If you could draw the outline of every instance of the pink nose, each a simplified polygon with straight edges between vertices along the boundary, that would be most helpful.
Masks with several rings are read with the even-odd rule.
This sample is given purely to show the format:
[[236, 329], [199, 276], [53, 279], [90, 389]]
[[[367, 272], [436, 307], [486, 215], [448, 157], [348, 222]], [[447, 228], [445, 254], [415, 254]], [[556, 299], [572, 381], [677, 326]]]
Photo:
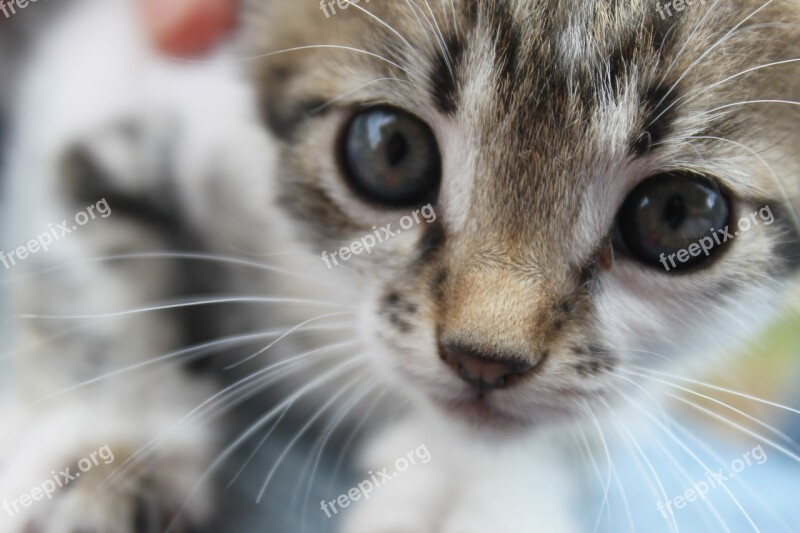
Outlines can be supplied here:
[[452, 344], [440, 344], [440, 356], [461, 378], [481, 391], [504, 388], [510, 385], [514, 377], [520, 376], [531, 370], [534, 365], [518, 360], [497, 356], [486, 355], [467, 348]]

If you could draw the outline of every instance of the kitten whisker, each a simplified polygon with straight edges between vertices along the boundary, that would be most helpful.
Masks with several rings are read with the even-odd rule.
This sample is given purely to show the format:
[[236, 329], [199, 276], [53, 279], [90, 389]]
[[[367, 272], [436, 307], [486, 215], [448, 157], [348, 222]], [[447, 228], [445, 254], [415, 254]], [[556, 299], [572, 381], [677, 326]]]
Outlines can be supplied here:
[[266, 352], [297, 330], [315, 321], [336, 316], [349, 315], [356, 314], [351, 312], [346, 312], [344, 313], [333, 313], [317, 316], [304, 321], [298, 324], [269, 344], [265, 347], [237, 362], [227, 366], [223, 369], [229, 370], [240, 366]]
[[[306, 522], [307, 512], [312, 487], [314, 483], [321, 459], [325, 449], [331, 437], [349, 414], [370, 394], [378, 387], [378, 383], [372, 383], [364, 387], [361, 392], [353, 394], [351, 399], [339, 409], [332, 419], [327, 425], [323, 434], [314, 443], [310, 449], [311, 454], [307, 460], [305, 465], [298, 479], [304, 479], [310, 466], [310, 476], [308, 480], [305, 484], [306, 488], [302, 508], [301, 533], [305, 533], [306, 527]], [[299, 482], [293, 496], [291, 506], [294, 507], [302, 486]], [[310, 464], [313, 458], [313, 466]]]
[[[345, 457], [349, 451], [351, 446], [355, 439], [360, 433], [361, 429], [370, 421], [373, 414], [375, 412], [383, 398], [389, 393], [389, 389], [385, 387], [378, 395], [369, 407], [365, 411], [362, 417], [352, 430], [347, 440], [343, 443], [338, 454], [334, 466], [331, 481], [328, 486], [328, 492], [333, 492], [333, 484], [340, 470]], [[403, 408], [411, 401], [405, 398], [396, 404], [398, 408]]]
[[[707, 465], [680, 439], [674, 433], [669, 427], [656, 417], [643, 408], [617, 387], [612, 384], [608, 384], [615, 390], [634, 408], [645, 415], [659, 427], [699, 465], [706, 471], [711, 471]], [[749, 514], [744, 508], [736, 497], [726, 485], [722, 483], [721, 487], [726, 493], [748, 522], [751, 527], [756, 531], [760, 531], [753, 521]]]
[[[431, 42], [430, 36], [433, 31], [433, 27], [426, 28], [419, 16], [418, 11], [424, 16], [427, 22], [427, 18], [421, 10], [414, 2], [413, 6], [410, 0], [405, 0], [408, 7], [414, 16], [420, 28], [425, 36], [428, 37], [428, 41]], [[428, 31], [430, 28], [430, 32]]]
[[[694, 480], [673, 454], [662, 444], [660, 439], [656, 437], [647, 427], [644, 427], [645, 430], [659, 448], [660, 453], [669, 460], [674, 472], [677, 472], [687, 484], [687, 486], [691, 486], [694, 482]], [[712, 502], [706, 499], [705, 502], [706, 506], [711, 512], [714, 517], [725, 531], [731, 531], [727, 525]], [[708, 530], [714, 530], [708, 525], [706, 514], [702, 512], [701, 516], [705, 525], [708, 526]], [[621, 425], [614, 419], [615, 426]], [[603, 401], [610, 410], [607, 402]], [[658, 403], [658, 408], [662, 407]], [[674, 423], [674, 419], [670, 420]], [[679, 428], [684, 432], [683, 428]], [[621, 431], [618, 426], [618, 431]], [[656, 502], [658, 500], [656, 495]]]
[[229, 256], [196, 252], [137, 252], [139, 253], [118, 254], [89, 258], [80, 260], [70, 261], [27, 274], [4, 280], [0, 282], [0, 286], [72, 267], [96, 263], [141, 259], [171, 259], [199, 261], [246, 267], [277, 274], [282, 274], [335, 289], [341, 289], [341, 287], [322, 281], [317, 277], [306, 276], [294, 271], [280, 268], [256, 261]]
[[359, 354], [331, 369], [304, 386], [263, 415], [262, 415], [220, 452], [212, 463], [203, 473], [188, 493], [183, 504], [165, 533], [169, 532], [177, 523], [178, 519], [193, 495], [210, 474], [237, 449], [256, 432], [270, 422], [287, 405], [293, 405], [297, 400], [310, 391], [334, 380], [342, 375], [352, 366], [356, 364], [363, 364], [363, 354]]
[[[728, 464], [704, 442], [687, 429], [673, 418], [671, 421], [672, 425], [682, 432], [685, 436], [707, 453], [716, 461], [719, 467], [727, 468]], [[760, 496], [752, 489], [748, 483], [740, 480], [740, 486], [743, 487], [750, 497], [757, 501], [775, 520], [785, 527], [789, 533], [793, 533], [793, 530], [786, 525], [781, 518], [777, 516], [772, 508], [766, 504]]]
[[[49, 394], [34, 401], [28, 405], [32, 406], [47, 401], [73, 391], [92, 384], [169, 360], [177, 359], [181, 362], [188, 362], [213, 354], [215, 348], [229, 348], [233, 346], [280, 335], [285, 332], [285, 328], [254, 333], [233, 335], [183, 348], [119, 369], [111, 371], [107, 373]], [[349, 325], [322, 325], [312, 326], [304, 330], [308, 332], [323, 331], [339, 331], [354, 327]]]
[[663, 354], [651, 351], [636, 349], [624, 348], [620, 351], [643, 354], [648, 355], [652, 355], [660, 358], [670, 363], [674, 362], [674, 358], [669, 357]]
[[[738, 429], [746, 432], [758, 440], [771, 446], [782, 453], [786, 454], [786, 450], [781, 447], [777, 446], [768, 439], [766, 439], [754, 432], [749, 432], [743, 426], [739, 426], [726, 418], [718, 414], [703, 408], [696, 403], [672, 394], [666, 393], [670, 396], [691, 406], [696, 409], [703, 411], [708, 415], [729, 425], [733, 425]], [[759, 502], [766, 511], [788, 531], [793, 531], [757, 494], [745, 482], [741, 485], [748, 491], [749, 495]], [[672, 419], [671, 422], [686, 435], [699, 445], [716, 460], [720, 466], [726, 467], [725, 463], [717, 454], [678, 423]], [[795, 460], [800, 462], [800, 457], [790, 457]]]
[[[579, 444], [583, 445], [578, 447], [586, 459], [591, 463], [597, 479], [598, 486], [603, 487], [605, 484], [598, 464], [591, 447], [589, 441], [580, 425], [576, 425], [574, 429], [577, 429], [580, 439]], [[598, 512], [597, 523], [602, 516], [606, 503], [607, 492], [603, 498], [602, 503]]]
[[311, 417], [305, 423], [290, 441], [278, 457], [268, 474], [256, 498], [256, 503], [260, 503], [270, 483], [281, 464], [291, 450], [297, 442], [313, 425], [327, 410], [333, 404], [352, 387], [358, 384], [361, 377], [366, 375], [366, 371], [361, 375], [357, 375], [352, 379], [318, 409], [316, 413]]
[[[653, 464], [645, 453], [638, 441], [629, 430], [612, 417], [610, 417], [628, 447], [629, 454], [635, 459], [637, 466], [640, 470], [650, 486], [651, 491], [656, 499], [656, 504], [659, 500], [649, 476], [644, 476], [644, 472], [636, 456], [630, 446], [634, 446], [638, 455], [642, 458], [650, 472], [657, 485], [663, 501], [669, 501], [666, 490], [660, 477]], [[668, 507], [670, 521], [669, 522], [671, 530], [678, 533], [679, 529], [673, 509]], [[729, 532], [729, 529], [724, 529]]]
[[43, 347], [57, 341], [74, 335], [91, 326], [89, 323], [80, 323], [71, 325], [57, 332], [50, 336], [38, 336], [35, 341], [29, 343], [10, 350], [0, 356], [0, 362], [11, 357]]
[[230, 489], [246, 468], [255, 457], [263, 445], [280, 425], [285, 416], [287, 415], [293, 406], [292, 404], [286, 406], [281, 410], [280, 415], [270, 426], [268, 430], [242, 464], [235, 474], [230, 480], [226, 486], [226, 490]]
[[639, 368], [648, 373], [700, 386], [746, 399], [776, 408], [800, 415], [800, 410], [784, 405], [748, 394], [740, 392], [727, 388], [696, 380], [676, 375], [654, 370]]
[[758, 433], [747, 428], [742, 425], [732, 421], [727, 418], [704, 407], [695, 402], [669, 392], [665, 392], [665, 394], [689, 406], [746, 434], [770, 446], [790, 458], [796, 462], [800, 463], [800, 456]]
[[609, 503], [609, 495], [614, 467], [606, 440], [598, 420], [587, 401], [583, 398], [583, 406], [591, 418], [598, 433], [605, 454], [608, 467], [606, 479], [604, 486], [604, 491], [603, 498], [599, 512], [596, 518], [593, 531], [596, 532], [599, 526], [604, 510], [608, 509], [608, 516], [610, 521], [611, 515]]
[[[650, 437], [653, 442], [658, 446], [661, 456], [667, 458], [673, 474], [682, 479], [689, 487], [693, 484], [694, 480], [674, 455], [663, 444], [659, 438], [657, 438], [649, 428], [640, 426], [640, 429], [644, 429]], [[731, 531], [712, 502], [708, 500], [703, 500], [706, 506], [724, 531]], [[714, 529], [709, 523], [705, 512], [702, 512], [700, 516], [704, 524], [709, 531]], [[626, 438], [622, 430], [622, 425], [616, 420], [612, 420], [618, 433], [625, 439]], [[600, 399], [611, 413], [611, 407], [604, 397]], [[651, 493], [653, 493], [656, 503], [660, 501], [652, 486], [651, 487]], [[639, 465], [637, 460], [637, 466], [641, 469]], [[633, 438], [629, 431], [630, 438]], [[660, 404], [657, 405], [660, 409]]]
[[641, 373], [627, 370], [623, 370], [624, 372], [657, 382], [693, 395], [721, 406], [755, 423], [773, 434], [794, 448], [800, 454], [800, 445], [786, 434], [773, 426], [729, 404], [718, 399], [673, 383]]
[[[335, 354], [335, 350], [356, 344], [356, 341], [348, 341], [340, 343], [321, 347], [273, 364], [254, 372], [217, 392], [194, 408], [169, 428], [140, 448], [126, 459], [103, 483], [100, 488], [115, 477], [122, 475], [136, 464], [140, 455], [146, 454], [171, 434], [180, 429], [207, 406], [217, 403], [224, 403], [228, 398], [236, 395], [244, 386], [261, 385], [259, 381], [254, 380], [266, 381], [279, 371], [286, 371], [298, 366], [307, 359], [331, 352]], [[288, 402], [284, 402], [280, 405], [284, 405]], [[357, 360], [354, 358], [349, 361]]]
[[[259, 297], [229, 296], [216, 298], [195, 298], [180, 300], [173, 303], [136, 308], [130, 310], [105, 313], [69, 315], [35, 314], [26, 314], [10, 315], [11, 317], [21, 319], [60, 320], [87, 319], [97, 319], [127, 316], [157, 311], [170, 310], [212, 305], [234, 303], [256, 303], [268, 304], [272, 303], [291, 304], [301, 304], [314, 305], [352, 310], [354, 307], [318, 300], [312, 300], [296, 298]], [[338, 314], [354, 314], [351, 312], [343, 312]]]

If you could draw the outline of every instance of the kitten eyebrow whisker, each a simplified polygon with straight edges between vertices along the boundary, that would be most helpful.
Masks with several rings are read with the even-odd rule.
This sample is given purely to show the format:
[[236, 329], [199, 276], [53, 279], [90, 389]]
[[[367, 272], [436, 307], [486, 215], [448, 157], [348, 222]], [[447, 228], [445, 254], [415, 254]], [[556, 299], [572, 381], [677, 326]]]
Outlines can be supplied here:
[[415, 88], [417, 86], [409, 81], [394, 77], [386, 77], [382, 78], [378, 78], [365, 83], [357, 87], [344, 92], [322, 104], [314, 108], [309, 112], [312, 114], [316, 113], [328, 107], [338, 101], [375, 83], [383, 81], [395, 81], [408, 84]]
[[783, 104], [800, 106], [800, 102], [791, 100], [773, 99], [758, 99], [754, 100], [749, 100], [729, 103], [704, 112], [702, 114], [712, 114], [724, 109], [738, 106], [754, 104]]
[[[712, 45], [687, 67], [686, 69], [670, 87], [662, 97], [656, 106], [656, 110], [660, 107], [689, 73], [709, 54], [725, 41], [739, 28], [751, 18], [774, 2], [776, 0], [768, 0], [762, 6], [752, 12]], [[663, 111], [651, 121], [645, 129], [646, 129], [656, 122], [664, 115], [665, 111]], [[716, 0], [712, 8], [720, 1]], [[685, 46], [692, 40], [688, 39]]]
[[405, 45], [412, 51], [418, 53], [417, 51], [405, 37], [397, 30], [382, 19], [370, 11], [359, 5], [355, 3], [351, 0], [346, 0], [349, 5], [355, 7], [377, 21], [393, 33], [402, 40]]
[[766, 68], [788, 64], [800, 61], [800, 58], [791, 59], [773, 62], [749, 68], [703, 88], [694, 94], [686, 94], [677, 98], [664, 109], [659, 117], [668, 112], [682, 101], [690, 101], [702, 95], [707, 94], [710, 90], [739, 77], [746, 74]]
[[711, 136], [695, 136], [690, 139], [708, 139], [717, 140], [730, 143], [747, 151], [759, 160], [763, 164], [770, 174], [779, 188], [784, 201], [786, 205], [789, 209], [793, 219], [796, 228], [800, 233], [800, 218], [781, 181], [777, 174], [762, 156], [750, 147], [727, 138]]
[[216, 64], [239, 63], [257, 60], [292, 52], [314, 49], [324, 49], [345, 50], [370, 56], [380, 60], [408, 74], [408, 70], [397, 63], [379, 54], [362, 49], [343, 45], [329, 44], [317, 44], [315, 45], [306, 45], [288, 48], [251, 56], [240, 58], [232, 58], [220, 60], [197, 60], [188, 58], [174, 57], [166, 57], [169, 59], [180, 62], [184, 62], [198, 64]]
[[[672, 70], [672, 69], [682, 57], [690, 43], [692, 43], [694, 38], [714, 11], [721, 0], [715, 0], [713, 4], [707, 9], [704, 15], [694, 27], [682, 47], [668, 67], [664, 70], [665, 76], [669, 74]], [[677, 21], [670, 27], [670, 33], [677, 25]], [[662, 48], [668, 36], [666, 34], [662, 43]], [[670, 89], [671, 90], [677, 85], [677, 81]], [[663, 96], [666, 98], [669, 94], [669, 92]], [[656, 107], [660, 106], [663, 100]], [[654, 121], [654, 122], [658, 120], [658, 116]]]
[[459, 28], [458, 26], [457, 13], [454, 0], [449, 0], [450, 5], [453, 18], [453, 30], [456, 34], [457, 33]]
[[456, 76], [455, 75], [452, 64], [452, 58], [449, 53], [445, 44], [445, 40], [444, 36], [428, 1], [429, 0], [423, 0], [425, 3], [431, 16], [431, 20], [438, 34], [438, 40], [441, 51], [445, 59], [452, 78]]
[[[778, 66], [793, 63], [800, 61], [800, 58], [794, 58], [785, 60], [772, 62], [749, 68], [728, 77], [704, 88], [704, 90], [709, 90], [727, 82], [749, 73], [774, 66]], [[676, 100], [680, 101], [683, 97]]]
[[[440, 41], [439, 35], [428, 17], [418, 5], [415, 0], [405, 0], [407, 4], [414, 14], [416, 19], [423, 31], [427, 31], [421, 21], [417, 12], [422, 15], [429, 27], [430, 33], [439, 47], [448, 68], [448, 71], [453, 79], [455, 75], [452, 65], [451, 59], [445, 45], [443, 35]], [[436, 23], [434, 16], [434, 22], [438, 29], [438, 23]], [[429, 4], [428, 7], [430, 9]]]

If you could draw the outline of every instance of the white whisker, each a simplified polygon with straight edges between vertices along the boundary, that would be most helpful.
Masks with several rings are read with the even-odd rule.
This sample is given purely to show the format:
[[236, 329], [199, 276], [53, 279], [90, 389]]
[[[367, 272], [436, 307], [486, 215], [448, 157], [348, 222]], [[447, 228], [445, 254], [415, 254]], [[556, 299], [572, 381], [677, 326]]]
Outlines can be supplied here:
[[800, 415], [800, 410], [774, 402], [723, 387], [684, 377], [666, 373], [661, 371], [652, 370], [648, 370], [649, 373], [662, 376], [684, 382], [689, 383], [732, 395], [770, 406]]
[[180, 510], [176, 515], [171, 525], [167, 528], [167, 532], [171, 531], [185, 507], [191, 497], [210, 474], [244, 442], [257, 431], [272, 420], [286, 405], [290, 405], [308, 392], [321, 386], [340, 376], [351, 366], [360, 362], [359, 357], [354, 357], [321, 375], [283, 401], [268, 412], [260, 417], [230, 444], [221, 451], [213, 462], [200, 477], [187, 496]]
[[[292, 298], [256, 297], [245, 297], [236, 296], [228, 297], [201, 299], [191, 299], [179, 301], [175, 303], [144, 307], [123, 311], [93, 314], [63, 315], [41, 314], [30, 314], [10, 315], [19, 319], [40, 319], [49, 320], [72, 319], [97, 319], [127, 316], [156, 311], [179, 309], [212, 305], [234, 303], [260, 303], [265, 304], [272, 303], [316, 305], [346, 309], [353, 309], [352, 307], [324, 301]], [[351, 314], [342, 312], [337, 315]]]
[[279, 343], [294, 332], [313, 322], [327, 318], [338, 316], [354, 314], [355, 313], [332, 313], [319, 316], [308, 319], [295, 326], [272, 342], [265, 347], [256, 352], [233, 364], [226, 366], [224, 370], [229, 370], [237, 367], [249, 361], [266, 352]]
[[232, 58], [217, 60], [197, 60], [188, 58], [172, 57], [167, 58], [179, 62], [199, 64], [216, 64], [239, 63], [263, 59], [287, 53], [316, 49], [326, 49], [350, 51], [372, 57], [382, 61], [408, 74], [407, 70], [395, 62], [376, 53], [361, 49], [348, 46], [331, 44], [319, 44], [315, 45], [307, 45], [294, 47], [241, 58]]

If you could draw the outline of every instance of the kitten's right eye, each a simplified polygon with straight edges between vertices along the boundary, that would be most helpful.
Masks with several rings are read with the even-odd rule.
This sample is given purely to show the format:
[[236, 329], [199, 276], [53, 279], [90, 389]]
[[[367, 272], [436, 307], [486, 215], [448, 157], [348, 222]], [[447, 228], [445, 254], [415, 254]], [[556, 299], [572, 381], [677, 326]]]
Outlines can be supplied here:
[[[715, 182], [691, 174], [671, 173], [652, 177], [640, 184], [626, 199], [618, 215], [617, 228], [617, 246], [629, 255], [643, 263], [651, 266], [666, 265], [665, 260], [672, 256], [673, 269], [686, 268], [697, 265], [707, 260], [717, 251], [717, 243], [712, 243], [710, 254], [698, 253], [702, 241], [710, 238], [716, 230], [722, 229], [729, 223], [731, 211], [728, 201]], [[674, 257], [679, 254], [680, 261], [675, 262]]]
[[433, 201], [438, 190], [441, 177], [441, 160], [438, 145], [434, 134], [424, 122], [410, 114], [388, 106], [379, 106], [360, 111], [350, 122], [345, 132], [341, 152], [343, 170], [352, 188], [367, 200], [391, 207], [411, 207]]

